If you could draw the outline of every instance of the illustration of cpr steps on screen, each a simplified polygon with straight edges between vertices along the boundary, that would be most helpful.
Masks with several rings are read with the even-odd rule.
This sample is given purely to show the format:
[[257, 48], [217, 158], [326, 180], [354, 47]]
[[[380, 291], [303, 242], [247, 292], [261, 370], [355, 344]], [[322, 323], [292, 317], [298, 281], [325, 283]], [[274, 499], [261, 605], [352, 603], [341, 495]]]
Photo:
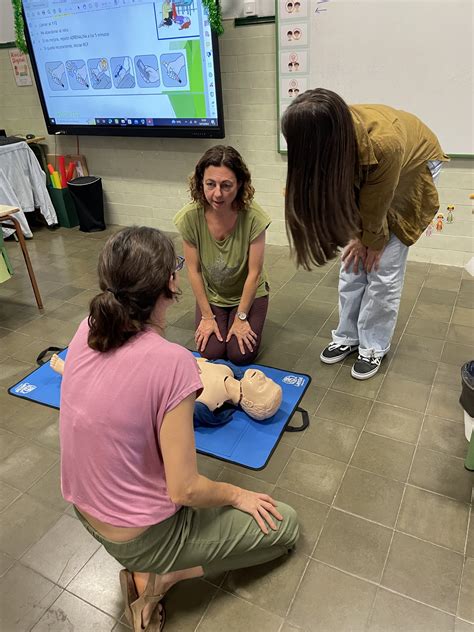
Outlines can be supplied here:
[[46, 62], [45, 67], [49, 85], [52, 91], [85, 90], [91, 89], [98, 90], [107, 90], [113, 87], [121, 90], [134, 89], [137, 85], [141, 88], [156, 88], [162, 84], [167, 88], [188, 88], [188, 75], [185, 55], [180, 52], [168, 52], [160, 55], [159, 60], [155, 54], [136, 55], [133, 60], [130, 56], [113, 57], [109, 60], [105, 58], [93, 58], [86, 61], [81, 59], [61, 61]]

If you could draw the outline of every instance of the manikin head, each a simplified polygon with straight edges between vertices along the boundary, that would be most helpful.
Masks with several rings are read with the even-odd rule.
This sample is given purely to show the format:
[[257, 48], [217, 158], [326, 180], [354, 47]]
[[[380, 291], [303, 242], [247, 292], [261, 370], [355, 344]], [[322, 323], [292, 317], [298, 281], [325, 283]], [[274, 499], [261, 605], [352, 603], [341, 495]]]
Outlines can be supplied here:
[[241, 393], [240, 405], [247, 414], [254, 419], [259, 420], [264, 420], [274, 415], [278, 410], [281, 404], [282, 398], [282, 388], [261, 371], [256, 369], [248, 369], [240, 381]]

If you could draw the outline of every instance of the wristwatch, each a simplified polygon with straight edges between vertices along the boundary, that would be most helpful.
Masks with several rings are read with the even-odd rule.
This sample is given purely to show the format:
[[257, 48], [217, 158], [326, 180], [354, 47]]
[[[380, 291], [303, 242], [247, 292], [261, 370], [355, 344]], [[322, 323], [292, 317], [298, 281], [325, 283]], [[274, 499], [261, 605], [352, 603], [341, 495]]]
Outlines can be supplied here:
[[243, 312], [237, 312], [237, 318], [242, 321], [246, 321], [247, 319], [247, 313]]

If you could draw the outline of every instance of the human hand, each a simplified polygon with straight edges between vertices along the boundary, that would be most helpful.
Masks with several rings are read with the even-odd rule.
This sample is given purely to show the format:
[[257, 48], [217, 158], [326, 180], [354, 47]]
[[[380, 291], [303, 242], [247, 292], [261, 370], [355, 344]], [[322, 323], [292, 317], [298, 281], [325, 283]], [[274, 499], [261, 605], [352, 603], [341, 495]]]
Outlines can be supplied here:
[[252, 330], [248, 320], [242, 321], [236, 317], [233, 324], [229, 330], [226, 340], [228, 343], [233, 335], [236, 337], [240, 350], [243, 355], [245, 354], [245, 345], [249, 351], [252, 352], [257, 340], [257, 334]]
[[215, 318], [206, 319], [201, 320], [199, 325], [195, 333], [195, 340], [198, 352], [203, 352], [211, 335], [215, 334], [217, 338], [220, 342], [224, 342]]
[[148, 66], [145, 66], [146, 77], [144, 77], [145, 81], [149, 83], [156, 83], [159, 79], [159, 74], [157, 70], [152, 67], [147, 65]]
[[380, 260], [384, 250], [384, 247], [380, 250], [375, 250], [367, 247], [367, 254], [365, 262], [365, 268], [366, 272], [370, 272], [373, 270], [378, 270]]
[[344, 249], [341, 257], [346, 273], [353, 264], [353, 272], [357, 274], [360, 261], [364, 266], [367, 254], [367, 249], [358, 238], [355, 238], [350, 241]]
[[269, 534], [268, 525], [272, 530], [276, 531], [278, 527], [272, 516], [279, 521], [283, 520], [283, 516], [278, 511], [276, 507], [276, 501], [266, 494], [251, 491], [243, 489], [239, 489], [237, 500], [233, 505], [233, 507], [248, 514], [252, 515], [255, 520], [264, 534]]

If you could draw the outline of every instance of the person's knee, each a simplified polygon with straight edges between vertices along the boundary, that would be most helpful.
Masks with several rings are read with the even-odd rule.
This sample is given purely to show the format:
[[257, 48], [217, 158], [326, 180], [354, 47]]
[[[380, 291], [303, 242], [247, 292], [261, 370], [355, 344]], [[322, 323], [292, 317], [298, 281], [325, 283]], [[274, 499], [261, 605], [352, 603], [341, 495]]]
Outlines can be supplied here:
[[215, 343], [208, 343], [205, 349], [201, 352], [201, 356], [209, 360], [226, 359], [226, 347], [224, 343], [219, 343], [218, 341]]
[[284, 503], [278, 502], [276, 507], [283, 517], [283, 519], [279, 524], [279, 529], [281, 532], [280, 544], [284, 544], [290, 549], [294, 548], [299, 537], [299, 524], [296, 511], [290, 506]]
[[245, 353], [243, 355], [237, 343], [233, 345], [231, 341], [227, 346], [227, 356], [228, 360], [234, 364], [239, 365], [245, 365], [252, 364], [255, 360], [258, 354], [259, 348], [260, 347], [256, 347], [252, 352], [248, 351]]

